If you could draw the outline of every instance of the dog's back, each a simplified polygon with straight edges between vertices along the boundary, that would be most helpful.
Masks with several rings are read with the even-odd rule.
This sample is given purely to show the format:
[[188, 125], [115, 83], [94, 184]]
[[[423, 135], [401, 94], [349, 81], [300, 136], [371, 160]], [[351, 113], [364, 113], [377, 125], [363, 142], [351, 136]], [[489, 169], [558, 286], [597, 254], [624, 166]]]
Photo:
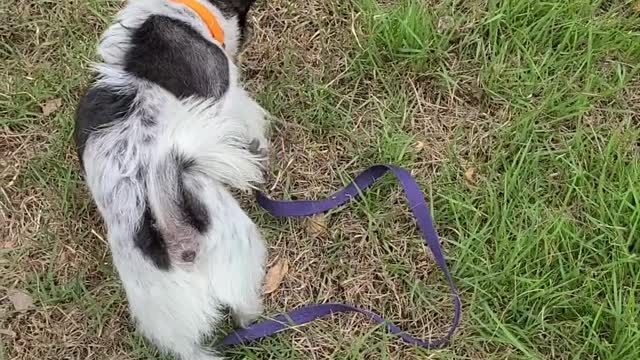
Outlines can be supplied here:
[[117, 269], [126, 291], [132, 314], [142, 332], [162, 348], [172, 351], [185, 359], [212, 359], [212, 355], [201, 349], [198, 342], [220, 320], [222, 307], [231, 307], [241, 322], [248, 322], [260, 312], [259, 290], [263, 275], [265, 249], [257, 229], [225, 187], [250, 189], [252, 185], [262, 181], [261, 163], [266, 145], [264, 112], [238, 84], [236, 68], [231, 58], [240, 45], [243, 24], [250, 1], [233, 0], [225, 3], [225, 16], [211, 3], [200, 0], [218, 19], [226, 34], [224, 49], [210, 37], [197, 15], [182, 5], [168, 0], [142, 0], [128, 4], [102, 38], [98, 52], [103, 61], [95, 66], [96, 79], [82, 98], [77, 111], [75, 140], [88, 185], [107, 226], [109, 242]]

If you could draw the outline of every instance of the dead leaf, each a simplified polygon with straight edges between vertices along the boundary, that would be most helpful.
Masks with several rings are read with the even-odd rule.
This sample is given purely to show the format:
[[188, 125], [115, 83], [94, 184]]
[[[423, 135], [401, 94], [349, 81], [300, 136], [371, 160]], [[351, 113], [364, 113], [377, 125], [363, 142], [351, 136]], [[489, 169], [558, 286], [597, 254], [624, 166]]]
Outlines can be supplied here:
[[468, 182], [473, 183], [475, 182], [476, 169], [472, 167], [471, 167], [467, 169], [464, 174], [465, 177]]
[[441, 33], [446, 32], [451, 30], [455, 24], [455, 20], [453, 17], [449, 16], [444, 16], [439, 18], [438, 17], [437, 27], [437, 31]]
[[58, 110], [61, 107], [62, 103], [62, 99], [60, 98], [56, 98], [54, 99], [48, 100], [45, 104], [41, 106], [42, 112], [44, 116], [48, 116], [52, 114]]
[[281, 259], [276, 262], [276, 264], [269, 269], [266, 275], [265, 280], [264, 295], [272, 293], [277, 290], [284, 278], [289, 268], [288, 259]]
[[6, 293], [9, 299], [13, 305], [16, 311], [24, 311], [33, 308], [33, 301], [32, 297], [28, 294], [20, 290], [15, 289], [11, 289]]
[[321, 215], [316, 215], [312, 217], [307, 218], [306, 223], [306, 228], [309, 235], [315, 238], [317, 238], [327, 234], [327, 228], [326, 219], [325, 215], [319, 214]]

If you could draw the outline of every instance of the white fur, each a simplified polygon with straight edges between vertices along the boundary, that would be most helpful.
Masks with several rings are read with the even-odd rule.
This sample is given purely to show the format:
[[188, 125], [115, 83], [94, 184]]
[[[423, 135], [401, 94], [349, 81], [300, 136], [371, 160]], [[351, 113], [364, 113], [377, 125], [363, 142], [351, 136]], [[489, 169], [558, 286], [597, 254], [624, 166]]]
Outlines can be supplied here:
[[[267, 146], [265, 112], [239, 85], [237, 68], [230, 62], [230, 88], [218, 102], [212, 103], [206, 99], [180, 100], [158, 86], [127, 74], [121, 66], [130, 35], [126, 29], [138, 26], [151, 14], [161, 14], [185, 20], [214, 43], [201, 21], [182, 7], [166, 0], [134, 0], [118, 14], [117, 20], [103, 35], [98, 51], [104, 63], [93, 66], [98, 74], [97, 84], [125, 92], [130, 89], [137, 89], [136, 103], [139, 110], [129, 114], [126, 120], [105, 128], [90, 136], [83, 154], [87, 183], [108, 228], [108, 238], [115, 265], [125, 289], [131, 313], [140, 331], [160, 348], [178, 355], [182, 360], [211, 360], [220, 358], [201, 347], [199, 342], [213, 331], [222, 317], [220, 310], [223, 305], [229, 305], [240, 324], [246, 324], [260, 314], [262, 307], [260, 297], [266, 251], [258, 229], [241, 208], [226, 186], [247, 190], [263, 180], [259, 159], [242, 145], [259, 138], [262, 147]], [[207, 233], [194, 235], [199, 245], [196, 260], [189, 264], [175, 262], [169, 271], [160, 270], [141, 253], [132, 240], [143, 214], [146, 196], [155, 215], [163, 213], [162, 179], [156, 176], [157, 165], [173, 148], [197, 159], [198, 171], [186, 181], [188, 186], [197, 190], [209, 213], [211, 225]], [[227, 55], [233, 55], [238, 47], [238, 29], [233, 20], [224, 19], [218, 10], [204, 2], [216, 14], [224, 30]], [[141, 110], [156, 114], [157, 126], [152, 129], [141, 125]], [[114, 154], [112, 148], [124, 139], [127, 145], [122, 153]], [[169, 226], [170, 218], [159, 217], [159, 226]], [[145, 176], [139, 177], [140, 169], [146, 169]]]

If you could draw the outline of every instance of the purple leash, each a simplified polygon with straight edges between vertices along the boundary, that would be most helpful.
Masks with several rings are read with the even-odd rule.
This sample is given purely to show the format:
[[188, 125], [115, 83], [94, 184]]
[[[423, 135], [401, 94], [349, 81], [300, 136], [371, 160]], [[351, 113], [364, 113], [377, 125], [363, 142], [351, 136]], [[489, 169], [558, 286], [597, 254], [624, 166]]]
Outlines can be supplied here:
[[355, 178], [353, 182], [328, 198], [321, 200], [307, 200], [285, 201], [270, 199], [260, 192], [256, 193], [258, 204], [272, 215], [278, 217], [307, 216], [325, 212], [340, 206], [360, 195], [388, 171], [392, 172], [402, 185], [411, 209], [427, 246], [431, 251], [438, 266], [445, 276], [451, 291], [454, 308], [454, 314], [452, 323], [446, 335], [442, 338], [430, 341], [426, 341], [414, 338], [395, 325], [388, 322], [378, 314], [350, 305], [337, 303], [317, 304], [307, 305], [264, 321], [255, 323], [244, 329], [239, 329], [228, 335], [222, 341], [222, 345], [233, 346], [250, 342], [279, 332], [295, 326], [305, 324], [322, 317], [333, 314], [351, 312], [355, 312], [366, 315], [374, 322], [385, 326], [388, 331], [402, 339], [406, 343], [426, 348], [438, 348], [446, 345], [458, 327], [461, 315], [461, 303], [458, 292], [447, 266], [429, 210], [419, 187], [409, 172], [402, 168], [390, 165], [374, 165]]

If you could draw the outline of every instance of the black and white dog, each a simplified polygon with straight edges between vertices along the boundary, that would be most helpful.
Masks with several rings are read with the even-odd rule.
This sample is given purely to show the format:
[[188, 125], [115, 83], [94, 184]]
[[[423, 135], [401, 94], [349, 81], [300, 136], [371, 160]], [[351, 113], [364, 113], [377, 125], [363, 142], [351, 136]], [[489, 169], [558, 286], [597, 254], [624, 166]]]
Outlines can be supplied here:
[[266, 153], [267, 114], [241, 87], [234, 59], [243, 42], [247, 13], [254, 0], [130, 0], [104, 34], [97, 49], [101, 62], [95, 65], [96, 78], [80, 101], [77, 111], [75, 139], [88, 186], [106, 225], [113, 260], [125, 289], [131, 313], [140, 331], [160, 348], [187, 360], [211, 360], [220, 358], [199, 343], [222, 321], [225, 308], [229, 308], [240, 325], [248, 324], [261, 313], [261, 286], [263, 281], [266, 250], [259, 231], [231, 194], [230, 188], [248, 190], [263, 181], [262, 168]]

